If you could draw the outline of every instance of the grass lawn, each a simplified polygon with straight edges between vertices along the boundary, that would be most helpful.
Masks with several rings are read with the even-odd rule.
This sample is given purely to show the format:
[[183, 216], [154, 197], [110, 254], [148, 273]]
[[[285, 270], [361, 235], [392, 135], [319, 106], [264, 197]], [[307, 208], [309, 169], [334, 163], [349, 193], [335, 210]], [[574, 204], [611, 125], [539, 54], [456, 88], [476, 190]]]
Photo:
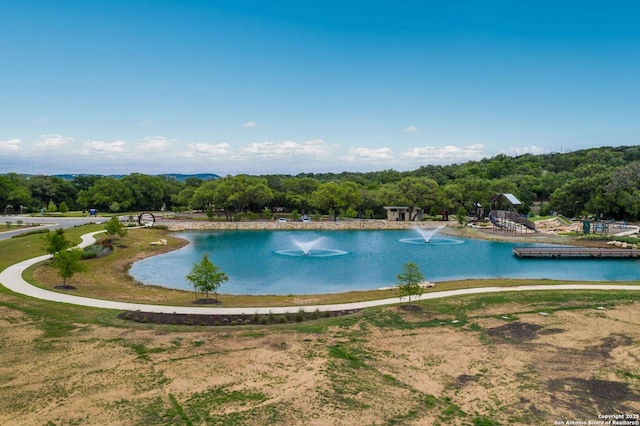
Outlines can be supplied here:
[[[640, 378], [638, 342], [640, 329], [637, 318], [639, 292], [568, 291], [485, 294], [419, 302], [421, 311], [406, 312], [393, 306], [366, 309], [354, 315], [289, 324], [215, 327], [143, 324], [116, 319], [118, 312], [43, 301], [12, 293], [0, 285], [0, 374], [2, 378], [0, 424], [360, 424], [507, 425], [549, 424], [560, 418], [596, 419], [597, 413], [639, 412]], [[184, 242], [158, 229], [131, 230], [108, 257], [84, 261], [89, 268], [70, 282], [78, 288], [73, 294], [153, 303], [192, 304], [194, 293], [140, 285], [125, 274], [130, 263], [139, 258], [180, 247]], [[334, 303], [396, 296], [391, 290], [325, 295], [264, 297], [220, 295], [224, 306], [277, 305], [308, 303]], [[0, 269], [27, 258], [43, 254], [42, 234], [0, 241]], [[430, 292], [467, 287], [560, 283], [548, 280], [472, 280], [440, 283]], [[61, 280], [45, 261], [27, 272], [30, 281], [50, 290]], [[67, 237], [79, 243], [79, 235], [104, 228], [96, 224], [67, 230]], [[150, 246], [150, 241], [166, 238], [169, 246]]]

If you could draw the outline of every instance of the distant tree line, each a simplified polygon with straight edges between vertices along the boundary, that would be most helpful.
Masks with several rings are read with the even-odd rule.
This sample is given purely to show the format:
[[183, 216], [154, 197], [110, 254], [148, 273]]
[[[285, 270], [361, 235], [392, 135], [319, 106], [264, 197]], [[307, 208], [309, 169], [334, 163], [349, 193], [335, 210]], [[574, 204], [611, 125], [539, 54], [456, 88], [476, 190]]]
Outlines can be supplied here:
[[497, 193], [512, 193], [522, 201], [521, 213], [526, 214], [534, 208], [544, 215], [555, 211], [568, 217], [585, 216], [631, 220], [640, 220], [640, 146], [602, 147], [571, 152], [536, 155], [529, 154], [513, 157], [501, 155], [481, 160], [445, 166], [427, 165], [406, 173], [391, 170], [363, 173], [334, 173], [287, 175], [238, 175], [209, 180], [190, 177], [182, 181], [166, 176], [154, 176], [135, 173], [122, 177], [84, 175], [76, 176], [71, 180], [53, 176], [25, 176], [14, 173], [0, 175], [0, 213], [82, 210], [93, 208], [103, 212], [119, 212], [153, 210], [183, 211], [198, 210], [222, 214], [229, 220], [240, 215], [258, 215], [269, 216], [278, 211], [296, 214], [325, 214], [333, 216], [369, 218], [385, 217], [384, 206], [405, 206], [419, 208], [434, 216], [444, 211], [473, 213], [476, 202], [488, 210], [488, 200]]

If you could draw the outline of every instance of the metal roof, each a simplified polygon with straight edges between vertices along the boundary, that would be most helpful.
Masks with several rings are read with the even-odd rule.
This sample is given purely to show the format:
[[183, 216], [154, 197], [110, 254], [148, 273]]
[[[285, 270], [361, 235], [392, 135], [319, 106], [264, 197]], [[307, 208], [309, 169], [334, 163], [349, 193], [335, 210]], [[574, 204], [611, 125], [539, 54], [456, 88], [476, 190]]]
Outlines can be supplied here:
[[514, 195], [509, 193], [504, 193], [506, 194], [497, 194], [490, 199], [491, 203], [495, 202], [501, 198], [503, 197], [507, 199], [512, 205], [522, 205], [522, 204]]
[[506, 193], [502, 195], [512, 204], [515, 205], [520, 205], [522, 204], [513, 194]]

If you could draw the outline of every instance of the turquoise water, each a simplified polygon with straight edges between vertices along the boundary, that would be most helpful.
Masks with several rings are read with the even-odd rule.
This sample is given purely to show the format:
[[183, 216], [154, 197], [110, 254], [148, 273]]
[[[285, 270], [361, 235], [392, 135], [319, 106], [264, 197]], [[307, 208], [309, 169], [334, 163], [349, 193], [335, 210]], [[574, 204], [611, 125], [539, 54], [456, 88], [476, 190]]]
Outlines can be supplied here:
[[[640, 260], [567, 260], [519, 259], [512, 254], [512, 247], [528, 245], [493, 241], [458, 239], [436, 234], [428, 244], [421, 241], [415, 230], [397, 231], [244, 231], [184, 232], [177, 235], [190, 241], [189, 245], [182, 249], [136, 262], [129, 273], [140, 282], [173, 288], [193, 290], [185, 277], [204, 252], [231, 278], [221, 286], [220, 292], [232, 294], [308, 294], [351, 291], [393, 286], [405, 263], [411, 260], [417, 264], [428, 281], [442, 281], [473, 278], [540, 278], [594, 281], [624, 281], [640, 279]], [[308, 256], [304, 256], [296, 241], [303, 243], [315, 242]]]

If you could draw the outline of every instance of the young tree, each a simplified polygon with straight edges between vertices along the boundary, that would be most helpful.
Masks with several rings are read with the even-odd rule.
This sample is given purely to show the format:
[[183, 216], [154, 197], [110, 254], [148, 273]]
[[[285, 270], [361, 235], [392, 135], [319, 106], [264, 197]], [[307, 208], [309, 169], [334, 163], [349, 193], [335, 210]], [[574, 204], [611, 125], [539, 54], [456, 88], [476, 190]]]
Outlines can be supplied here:
[[69, 210], [69, 209], [65, 201], [62, 201], [59, 206], [59, 210], [62, 214], [66, 214]]
[[75, 249], [65, 250], [58, 253], [53, 261], [53, 265], [57, 270], [58, 275], [63, 279], [63, 283], [62, 288], [68, 289], [73, 287], [67, 285], [68, 279], [72, 278], [77, 273], [85, 270], [85, 266], [80, 261], [82, 254], [82, 250], [73, 248]]
[[456, 214], [459, 225], [463, 225], [466, 224], [467, 220], [467, 216], [468, 212], [467, 211], [464, 207], [460, 207], [457, 212], [457, 214]]
[[54, 258], [61, 252], [72, 246], [71, 245], [71, 242], [66, 239], [64, 229], [60, 228], [52, 232], [47, 233], [44, 239], [46, 243], [45, 250], [50, 255]]
[[120, 205], [116, 200], [109, 205], [109, 209], [112, 210], [110, 211], [116, 213], [120, 211]]
[[228, 276], [209, 260], [207, 253], [204, 253], [200, 263], [194, 263], [191, 272], [186, 277], [192, 284], [195, 290], [205, 292], [207, 302], [209, 302], [209, 293], [210, 291], [214, 292], [216, 302], [217, 300], [217, 290], [222, 283], [228, 280]]
[[124, 238], [127, 234], [127, 230], [123, 223], [119, 220], [117, 216], [112, 216], [110, 220], [105, 224], [105, 229], [110, 236], [118, 235], [120, 238]]
[[411, 305], [413, 296], [419, 297], [423, 291], [423, 287], [419, 284], [424, 281], [424, 277], [419, 268], [413, 261], [403, 264], [403, 273], [397, 275], [398, 283], [398, 294], [401, 299], [407, 297], [410, 305]]

